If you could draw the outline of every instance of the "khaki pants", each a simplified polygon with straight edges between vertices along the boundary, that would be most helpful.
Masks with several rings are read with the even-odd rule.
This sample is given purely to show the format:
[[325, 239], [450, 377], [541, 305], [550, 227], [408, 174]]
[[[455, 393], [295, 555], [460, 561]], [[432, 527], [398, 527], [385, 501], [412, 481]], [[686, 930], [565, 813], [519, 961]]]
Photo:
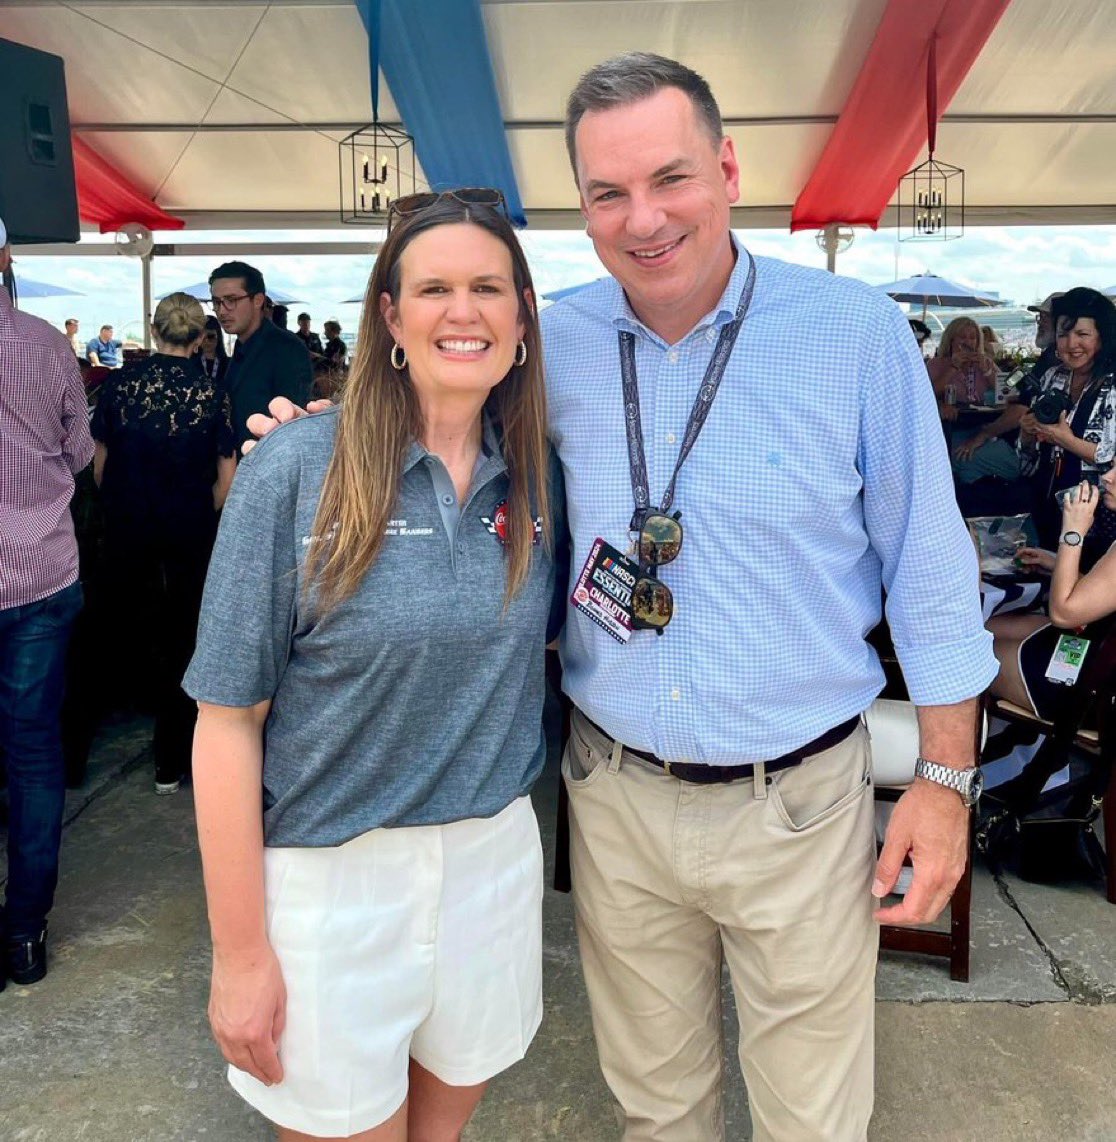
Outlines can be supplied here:
[[861, 726], [840, 744], [799, 766], [770, 775], [756, 790], [751, 779], [711, 787], [684, 783], [619, 750], [576, 711], [562, 769], [570, 798], [573, 889], [580, 948], [602, 1069], [626, 1116], [625, 1142], [700, 1142], [723, 1139], [721, 989], [722, 960], [728, 964], [739, 1016], [741, 1058], [756, 1140], [854, 1142], [864, 1139], [873, 1104], [874, 980], [878, 939], [870, 888], [874, 865], [873, 811], [867, 731]]

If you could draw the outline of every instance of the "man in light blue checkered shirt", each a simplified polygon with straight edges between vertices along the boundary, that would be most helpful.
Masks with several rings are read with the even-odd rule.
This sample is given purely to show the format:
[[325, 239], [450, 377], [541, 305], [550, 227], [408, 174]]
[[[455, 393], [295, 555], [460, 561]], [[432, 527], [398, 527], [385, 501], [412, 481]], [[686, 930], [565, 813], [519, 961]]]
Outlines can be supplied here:
[[[875, 921], [917, 924], [941, 912], [965, 864], [968, 808], [955, 790], [920, 778], [898, 804], [877, 866], [866, 732], [858, 717], [880, 691], [884, 674], [864, 635], [879, 622], [883, 587], [891, 631], [919, 717], [922, 756], [955, 770], [973, 766], [977, 700], [997, 669], [981, 619], [976, 560], [954, 500], [947, 455], [926, 372], [898, 307], [870, 286], [757, 257], [754, 294], [707, 421], [679, 474], [675, 501], [685, 533], [679, 556], [656, 572], [674, 594], [674, 615], [663, 634], [637, 630], [626, 644], [571, 604], [561, 645], [565, 689], [576, 707], [563, 768], [571, 807], [571, 853], [578, 932], [603, 1071], [626, 1114], [626, 1141], [722, 1139], [720, 968], [728, 962], [740, 1015], [741, 1049], [756, 1139], [863, 1139], [872, 1110]], [[618, 334], [632, 333], [651, 504], [657, 506], [673, 472], [691, 408], [721, 330], [737, 309], [751, 260], [728, 229], [740, 171], [706, 82], [674, 62], [634, 53], [599, 65], [582, 78], [570, 99], [566, 133], [589, 235], [612, 277], [554, 305], [543, 314], [552, 433], [565, 473], [576, 576], [596, 539], [631, 551], [632, 493]], [[915, 879], [902, 904], [873, 912], [873, 897], [886, 896], [909, 852]]]

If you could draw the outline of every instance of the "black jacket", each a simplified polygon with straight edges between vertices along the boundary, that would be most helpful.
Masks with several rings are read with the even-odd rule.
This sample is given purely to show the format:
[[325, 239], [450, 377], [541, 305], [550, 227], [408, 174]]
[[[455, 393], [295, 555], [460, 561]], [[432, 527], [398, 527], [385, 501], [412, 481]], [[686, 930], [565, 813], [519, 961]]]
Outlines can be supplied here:
[[299, 406], [304, 406], [309, 398], [312, 384], [312, 368], [309, 354], [299, 337], [264, 320], [256, 332], [245, 343], [238, 339], [225, 379], [225, 384], [231, 399], [233, 425], [238, 451], [251, 436], [246, 426], [247, 417], [256, 412], [266, 412], [269, 403], [275, 396], [285, 396]]

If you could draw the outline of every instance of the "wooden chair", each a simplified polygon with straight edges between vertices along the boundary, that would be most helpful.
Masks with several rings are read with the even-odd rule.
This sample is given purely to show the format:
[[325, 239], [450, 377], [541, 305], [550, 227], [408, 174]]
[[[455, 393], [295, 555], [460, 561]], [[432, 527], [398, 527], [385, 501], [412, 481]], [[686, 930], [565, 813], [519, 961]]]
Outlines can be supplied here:
[[[875, 701], [866, 714], [871, 735], [876, 799], [884, 803], [897, 801], [913, 779], [914, 764], [920, 750], [916, 708], [909, 700], [882, 698]], [[970, 821], [969, 851], [964, 871], [951, 897], [948, 928], [881, 926], [880, 945], [883, 950], [918, 953], [948, 958], [951, 980], [968, 982], [970, 969], [972, 876], [972, 834]]]
[[1027, 767], [1026, 778], [1012, 779], [1020, 801], [1026, 801], [1029, 794], [1037, 795], [1049, 777], [1064, 767], [1074, 751], [1083, 753], [1108, 771], [1108, 779], [1102, 807], [1106, 869], [1106, 894], [1108, 902], [1116, 904], [1116, 767], [1113, 763], [1116, 758], [1116, 624], [1115, 620], [1088, 651], [1077, 685], [1067, 692], [1065, 705], [1054, 720], [1043, 720], [1030, 711], [1003, 699], [989, 698], [988, 714], [1010, 723], [1035, 728], [1047, 738]]

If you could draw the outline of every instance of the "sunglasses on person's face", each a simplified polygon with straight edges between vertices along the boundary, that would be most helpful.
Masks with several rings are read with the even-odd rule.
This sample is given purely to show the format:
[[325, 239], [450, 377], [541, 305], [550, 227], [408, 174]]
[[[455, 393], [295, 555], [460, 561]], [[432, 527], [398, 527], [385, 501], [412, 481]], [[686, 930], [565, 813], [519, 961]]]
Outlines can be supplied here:
[[661, 634], [673, 617], [673, 595], [669, 588], [654, 575], [659, 567], [674, 560], [680, 552], [683, 538], [683, 530], [678, 517], [652, 512], [644, 518], [639, 531], [638, 550], [640, 574], [632, 590], [631, 606], [634, 629], [654, 629]]
[[421, 192], [401, 197], [391, 202], [388, 210], [387, 229], [388, 234], [397, 220], [423, 211], [442, 201], [453, 200], [468, 206], [480, 206], [501, 211], [506, 217], [507, 213], [505, 200], [501, 191], [495, 188], [458, 188], [439, 192]]

